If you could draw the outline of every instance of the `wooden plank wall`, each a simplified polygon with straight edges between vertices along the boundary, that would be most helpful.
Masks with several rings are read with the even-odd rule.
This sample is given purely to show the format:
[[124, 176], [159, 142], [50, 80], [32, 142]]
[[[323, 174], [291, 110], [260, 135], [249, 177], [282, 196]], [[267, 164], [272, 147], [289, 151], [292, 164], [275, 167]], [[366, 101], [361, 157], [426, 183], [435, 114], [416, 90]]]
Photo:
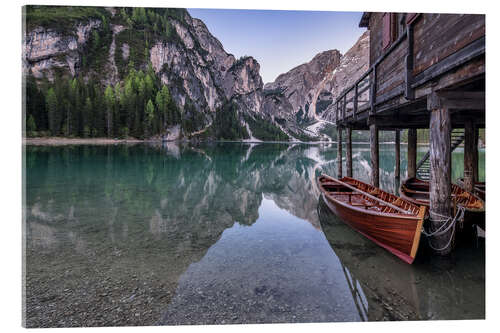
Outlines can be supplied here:
[[[401, 44], [392, 51], [390, 56], [388, 57], [377, 66], [377, 80], [376, 95], [378, 101], [396, 91], [402, 92], [405, 86], [405, 57], [407, 53], [407, 42], [405, 39]], [[383, 48], [383, 13], [373, 13], [370, 17], [370, 66], [387, 50]], [[393, 40], [391, 44], [404, 32], [404, 28], [400, 23], [404, 17], [404, 13], [393, 13], [394, 28], [395, 32], [392, 37]]]
[[459, 14], [421, 14], [414, 24], [414, 69], [413, 74], [416, 75], [476, 40], [485, 35], [485, 15]]
[[[472, 14], [425, 14], [419, 15], [413, 23], [414, 38], [414, 76], [485, 35], [485, 16]], [[377, 67], [376, 97], [378, 102], [397, 92], [403, 93], [405, 86], [405, 59], [408, 49], [407, 38], [390, 53]], [[383, 48], [383, 13], [372, 12], [369, 20], [370, 38], [370, 65], [374, 64], [377, 59], [387, 50]], [[406, 25], [406, 13], [394, 13], [394, 20], [395, 24], [394, 29], [397, 33], [392, 36], [394, 41], [404, 32]], [[395, 99], [377, 107], [384, 108], [390, 105], [398, 104]], [[450, 74], [440, 78], [441, 81]], [[421, 97], [421, 92], [417, 93]]]
[[383, 29], [382, 25], [383, 25], [382, 19], [383, 13], [372, 13], [369, 20], [370, 40], [370, 67], [374, 62], [382, 53]]

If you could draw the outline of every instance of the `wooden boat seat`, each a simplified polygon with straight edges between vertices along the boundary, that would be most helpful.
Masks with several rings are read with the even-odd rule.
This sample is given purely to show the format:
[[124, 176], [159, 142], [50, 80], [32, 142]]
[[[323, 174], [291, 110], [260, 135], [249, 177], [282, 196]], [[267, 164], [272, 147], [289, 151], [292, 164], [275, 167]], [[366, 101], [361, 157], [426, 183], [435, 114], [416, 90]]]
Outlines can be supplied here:
[[352, 206], [356, 206], [368, 208], [378, 206], [377, 204], [367, 204], [355, 203], [351, 203]]

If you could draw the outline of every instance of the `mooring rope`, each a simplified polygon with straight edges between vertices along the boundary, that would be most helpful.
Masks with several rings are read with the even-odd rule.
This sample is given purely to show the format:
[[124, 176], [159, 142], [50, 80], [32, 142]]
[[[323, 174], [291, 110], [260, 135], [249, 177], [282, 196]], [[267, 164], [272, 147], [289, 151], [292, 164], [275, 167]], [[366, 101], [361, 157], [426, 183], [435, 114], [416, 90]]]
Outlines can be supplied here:
[[[436, 251], [441, 251], [447, 249], [451, 244], [455, 231], [456, 221], [462, 221], [465, 213], [465, 208], [459, 205], [457, 211], [453, 218], [442, 215], [434, 212], [430, 212], [430, 215], [435, 215], [442, 218], [441, 220], [436, 220], [431, 218], [432, 221], [437, 222], [443, 222], [440, 227], [435, 230], [431, 232], [427, 232], [423, 226], [422, 229], [422, 233], [428, 237], [429, 246]], [[452, 231], [450, 237], [447, 243], [444, 247], [440, 248], [436, 248], [432, 245], [431, 241], [431, 237], [434, 237], [442, 235], [449, 231], [452, 227]]]

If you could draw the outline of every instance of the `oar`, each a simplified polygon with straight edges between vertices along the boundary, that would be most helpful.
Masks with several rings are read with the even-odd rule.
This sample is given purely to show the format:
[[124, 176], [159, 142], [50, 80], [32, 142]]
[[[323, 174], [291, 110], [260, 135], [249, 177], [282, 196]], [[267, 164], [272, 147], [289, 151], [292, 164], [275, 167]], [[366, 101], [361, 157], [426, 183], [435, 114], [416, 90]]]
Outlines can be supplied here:
[[407, 211], [399, 207], [385, 201], [369, 194], [351, 185], [341, 181], [337, 179], [328, 177], [330, 179], [346, 187], [355, 191], [363, 194], [369, 198], [370, 198], [390, 207], [402, 213], [410, 215], [411, 214]]

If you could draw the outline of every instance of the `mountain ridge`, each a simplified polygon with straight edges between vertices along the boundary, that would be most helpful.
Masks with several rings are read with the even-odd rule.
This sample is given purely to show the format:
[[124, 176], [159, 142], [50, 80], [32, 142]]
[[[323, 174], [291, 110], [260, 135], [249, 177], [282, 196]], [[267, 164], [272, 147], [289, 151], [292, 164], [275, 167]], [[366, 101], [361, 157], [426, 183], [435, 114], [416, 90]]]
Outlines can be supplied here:
[[223, 139], [288, 141], [330, 139], [306, 128], [308, 122], [321, 120], [315, 109], [321, 93], [334, 97], [324, 86], [325, 77], [332, 74], [341, 63], [343, 57], [338, 50], [328, 50], [315, 55], [312, 60], [278, 76], [274, 82], [264, 84], [260, 75], [260, 65], [251, 55], [238, 59], [224, 50], [222, 43], [210, 33], [203, 21], [190, 16], [187, 10], [154, 8], [25, 6], [26, 27], [23, 38], [23, 71], [27, 86], [26, 106], [27, 136], [48, 134], [58, 136], [161, 137], [171, 140], [188, 139]]

